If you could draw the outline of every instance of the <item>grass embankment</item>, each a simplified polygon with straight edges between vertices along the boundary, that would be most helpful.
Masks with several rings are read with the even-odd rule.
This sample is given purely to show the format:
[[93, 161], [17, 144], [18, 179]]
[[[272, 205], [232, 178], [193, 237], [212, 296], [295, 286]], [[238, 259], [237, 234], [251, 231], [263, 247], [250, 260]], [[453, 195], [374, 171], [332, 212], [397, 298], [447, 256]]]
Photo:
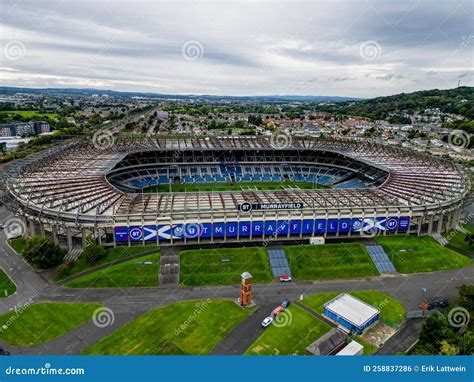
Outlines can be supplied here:
[[462, 268], [472, 264], [472, 260], [467, 257], [441, 245], [430, 237], [404, 236], [394, 236], [392, 237], [377, 237], [376, 240], [384, 249], [388, 256], [392, 260], [398, 272], [405, 273], [428, 272], [450, 269]]
[[85, 350], [82, 354], [95, 355], [206, 355], [242, 320], [250, 313], [252, 309], [242, 309], [232, 301], [208, 300], [206, 301], [180, 302], [166, 307], [151, 310]]
[[295, 279], [304, 280], [321, 280], [351, 278], [356, 278], [380, 275], [364, 246], [358, 243], [341, 243], [339, 244], [311, 245], [289, 246], [284, 247], [292, 273]]

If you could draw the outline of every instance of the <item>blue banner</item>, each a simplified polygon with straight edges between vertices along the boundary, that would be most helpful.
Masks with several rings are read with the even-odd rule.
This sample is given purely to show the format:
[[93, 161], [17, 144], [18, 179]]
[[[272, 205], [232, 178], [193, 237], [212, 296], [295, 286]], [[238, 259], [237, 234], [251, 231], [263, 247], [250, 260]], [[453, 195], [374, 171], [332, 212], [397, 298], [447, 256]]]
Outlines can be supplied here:
[[282, 235], [286, 236], [288, 234], [289, 230], [289, 221], [278, 221], [277, 226], [277, 235]]
[[246, 237], [250, 236], [251, 232], [251, 223], [249, 222], [240, 222], [239, 225], [239, 236], [242, 237]]
[[225, 223], [214, 223], [213, 226], [213, 237], [216, 238], [220, 237], [224, 237], [225, 233]]
[[215, 238], [234, 237], [249, 237], [252, 233], [252, 237], [272, 236], [276, 237], [301, 234], [306, 235], [321, 235], [325, 233], [336, 234], [345, 234], [351, 232], [356, 232], [368, 234], [384, 231], [397, 232], [405, 232], [409, 230], [410, 224], [410, 217], [377, 217], [375, 218], [367, 218], [317, 219], [266, 221], [217, 222], [213, 223], [199, 223], [177, 224], [172, 227], [164, 225], [154, 226], [145, 226], [115, 227], [115, 238], [117, 243], [124, 243], [129, 241], [149, 241], [177, 239]]
[[40, 381], [50, 382], [61, 381], [112, 381], [116, 382], [127, 381], [190, 381], [221, 382], [264, 381], [268, 379], [272, 372], [290, 374], [293, 381], [315, 381], [319, 380], [338, 381], [351, 381], [386, 382], [399, 381], [436, 382], [440, 381], [473, 382], [473, 357], [463, 356], [303, 356], [195, 356], [109, 356], [105, 357], [95, 356], [8, 356], [0, 358], [0, 380], [5, 381], [31, 382]]
[[127, 242], [128, 242], [129, 232], [129, 231], [128, 227], [115, 227], [115, 240], [120, 243]]
[[293, 235], [299, 235], [301, 232], [301, 226], [302, 228], [301, 221], [299, 220], [292, 220], [290, 223], [290, 234]]
[[226, 225], [226, 236], [229, 237], [236, 237], [238, 234], [238, 222], [227, 222]]
[[210, 238], [212, 233], [212, 224], [210, 223], [202, 223], [201, 226], [201, 238]]

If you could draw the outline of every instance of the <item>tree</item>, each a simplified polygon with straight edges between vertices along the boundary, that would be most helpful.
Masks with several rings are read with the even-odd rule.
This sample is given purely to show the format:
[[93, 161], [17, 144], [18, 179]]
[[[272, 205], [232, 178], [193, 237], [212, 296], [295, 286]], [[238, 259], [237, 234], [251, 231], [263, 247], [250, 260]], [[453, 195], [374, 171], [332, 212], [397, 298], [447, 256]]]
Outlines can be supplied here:
[[473, 355], [474, 353], [474, 333], [471, 331], [467, 331], [461, 338], [459, 342], [459, 354], [466, 355]]
[[257, 116], [251, 114], [251, 115], [248, 116], [248, 123], [256, 126], [260, 126], [262, 123], [263, 122], [261, 116], [257, 115]]
[[425, 321], [423, 325], [422, 330], [420, 334], [419, 343], [427, 345], [431, 345], [438, 349], [440, 345], [441, 341], [446, 340], [451, 338], [453, 333], [449, 324], [445, 318], [440, 315], [430, 315]]
[[457, 355], [459, 351], [459, 350], [455, 345], [451, 344], [445, 340], [441, 342], [441, 354], [448, 355]]
[[459, 297], [456, 303], [463, 307], [469, 311], [474, 311], [474, 285], [460, 285], [462, 286], [458, 287]]
[[461, 307], [468, 311], [468, 318], [473, 316], [474, 310], [474, 286], [470, 285], [463, 285], [458, 288], [459, 294], [459, 298], [453, 302], [452, 306], [444, 309], [442, 314], [430, 316], [424, 321], [418, 342], [409, 354], [423, 355], [421, 354], [443, 354], [474, 355], [474, 333], [472, 330], [473, 325], [471, 321], [467, 327], [460, 328], [451, 325], [449, 318], [450, 312]]
[[23, 255], [26, 261], [35, 267], [41, 269], [47, 269], [52, 268], [60, 264], [63, 260], [65, 253], [63, 250], [50, 239], [45, 237], [32, 237], [31, 239], [27, 240], [25, 249]]
[[83, 255], [85, 258], [90, 264], [94, 264], [98, 262], [98, 261], [106, 256], [105, 248], [101, 246], [94, 243], [95, 244], [91, 244], [83, 249]]

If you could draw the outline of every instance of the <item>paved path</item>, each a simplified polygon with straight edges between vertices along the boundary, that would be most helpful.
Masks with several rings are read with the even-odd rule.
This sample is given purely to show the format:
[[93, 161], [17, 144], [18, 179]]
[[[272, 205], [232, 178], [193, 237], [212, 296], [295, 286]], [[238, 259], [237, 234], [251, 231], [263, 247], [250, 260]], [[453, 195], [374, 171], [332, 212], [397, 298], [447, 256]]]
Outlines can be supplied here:
[[473, 258], [474, 258], [474, 250], [468, 251], [461, 249], [455, 247], [449, 244], [445, 245], [445, 247], [457, 252], [458, 252], [468, 257]]
[[224, 339], [219, 342], [216, 346], [209, 354], [214, 355], [242, 355], [249, 347], [265, 330], [261, 325], [264, 318], [271, 315], [272, 310], [282, 302], [279, 300], [272, 304], [266, 304], [259, 307], [234, 328]]
[[420, 333], [423, 321], [423, 318], [417, 318], [413, 319], [410, 319], [402, 329], [385, 343], [378, 351], [376, 354], [379, 355], [394, 355], [398, 352], [404, 352], [410, 348], [414, 344], [418, 337]]
[[[0, 265], [16, 285], [17, 289], [14, 294], [6, 298], [0, 299], [0, 312], [5, 312], [17, 307], [21, 306], [37, 296], [38, 293], [48, 287], [48, 283], [40, 274], [36, 272], [15, 252], [10, 248], [6, 242], [5, 232], [0, 231]], [[4, 208], [0, 208], [0, 222], [4, 222], [13, 216]]]
[[314, 316], [320, 320], [326, 323], [332, 327], [335, 328], [338, 326], [332, 321], [325, 316], [318, 313], [312, 309], [311, 309], [305, 305], [297, 301], [293, 303], [308, 313]]

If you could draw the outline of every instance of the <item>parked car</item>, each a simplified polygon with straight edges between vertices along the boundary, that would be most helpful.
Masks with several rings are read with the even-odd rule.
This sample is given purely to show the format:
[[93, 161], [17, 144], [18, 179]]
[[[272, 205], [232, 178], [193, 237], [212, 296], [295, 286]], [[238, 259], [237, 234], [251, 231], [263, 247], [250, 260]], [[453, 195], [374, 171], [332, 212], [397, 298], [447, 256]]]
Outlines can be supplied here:
[[275, 317], [282, 313], [285, 309], [284, 307], [280, 305], [281, 306], [276, 307], [273, 311], [272, 313], [274, 317]]
[[290, 304], [290, 301], [288, 299], [284, 299], [281, 305], [281, 306], [286, 309]]
[[269, 316], [270, 317], [266, 317], [263, 321], [261, 325], [263, 325], [261, 326], [265, 328], [267, 327], [273, 322], [273, 318]]
[[447, 298], [439, 296], [437, 296], [432, 298], [422, 301], [421, 305], [420, 305], [423, 310], [431, 310], [439, 308], [444, 308], [448, 306], [449, 306], [449, 302]]
[[6, 225], [2, 223], [0, 223], [0, 228], [1, 230], [5, 229]]
[[283, 275], [282, 276], [281, 275], [279, 279], [280, 281], [281, 282], [291, 282], [292, 280], [291, 276]]

